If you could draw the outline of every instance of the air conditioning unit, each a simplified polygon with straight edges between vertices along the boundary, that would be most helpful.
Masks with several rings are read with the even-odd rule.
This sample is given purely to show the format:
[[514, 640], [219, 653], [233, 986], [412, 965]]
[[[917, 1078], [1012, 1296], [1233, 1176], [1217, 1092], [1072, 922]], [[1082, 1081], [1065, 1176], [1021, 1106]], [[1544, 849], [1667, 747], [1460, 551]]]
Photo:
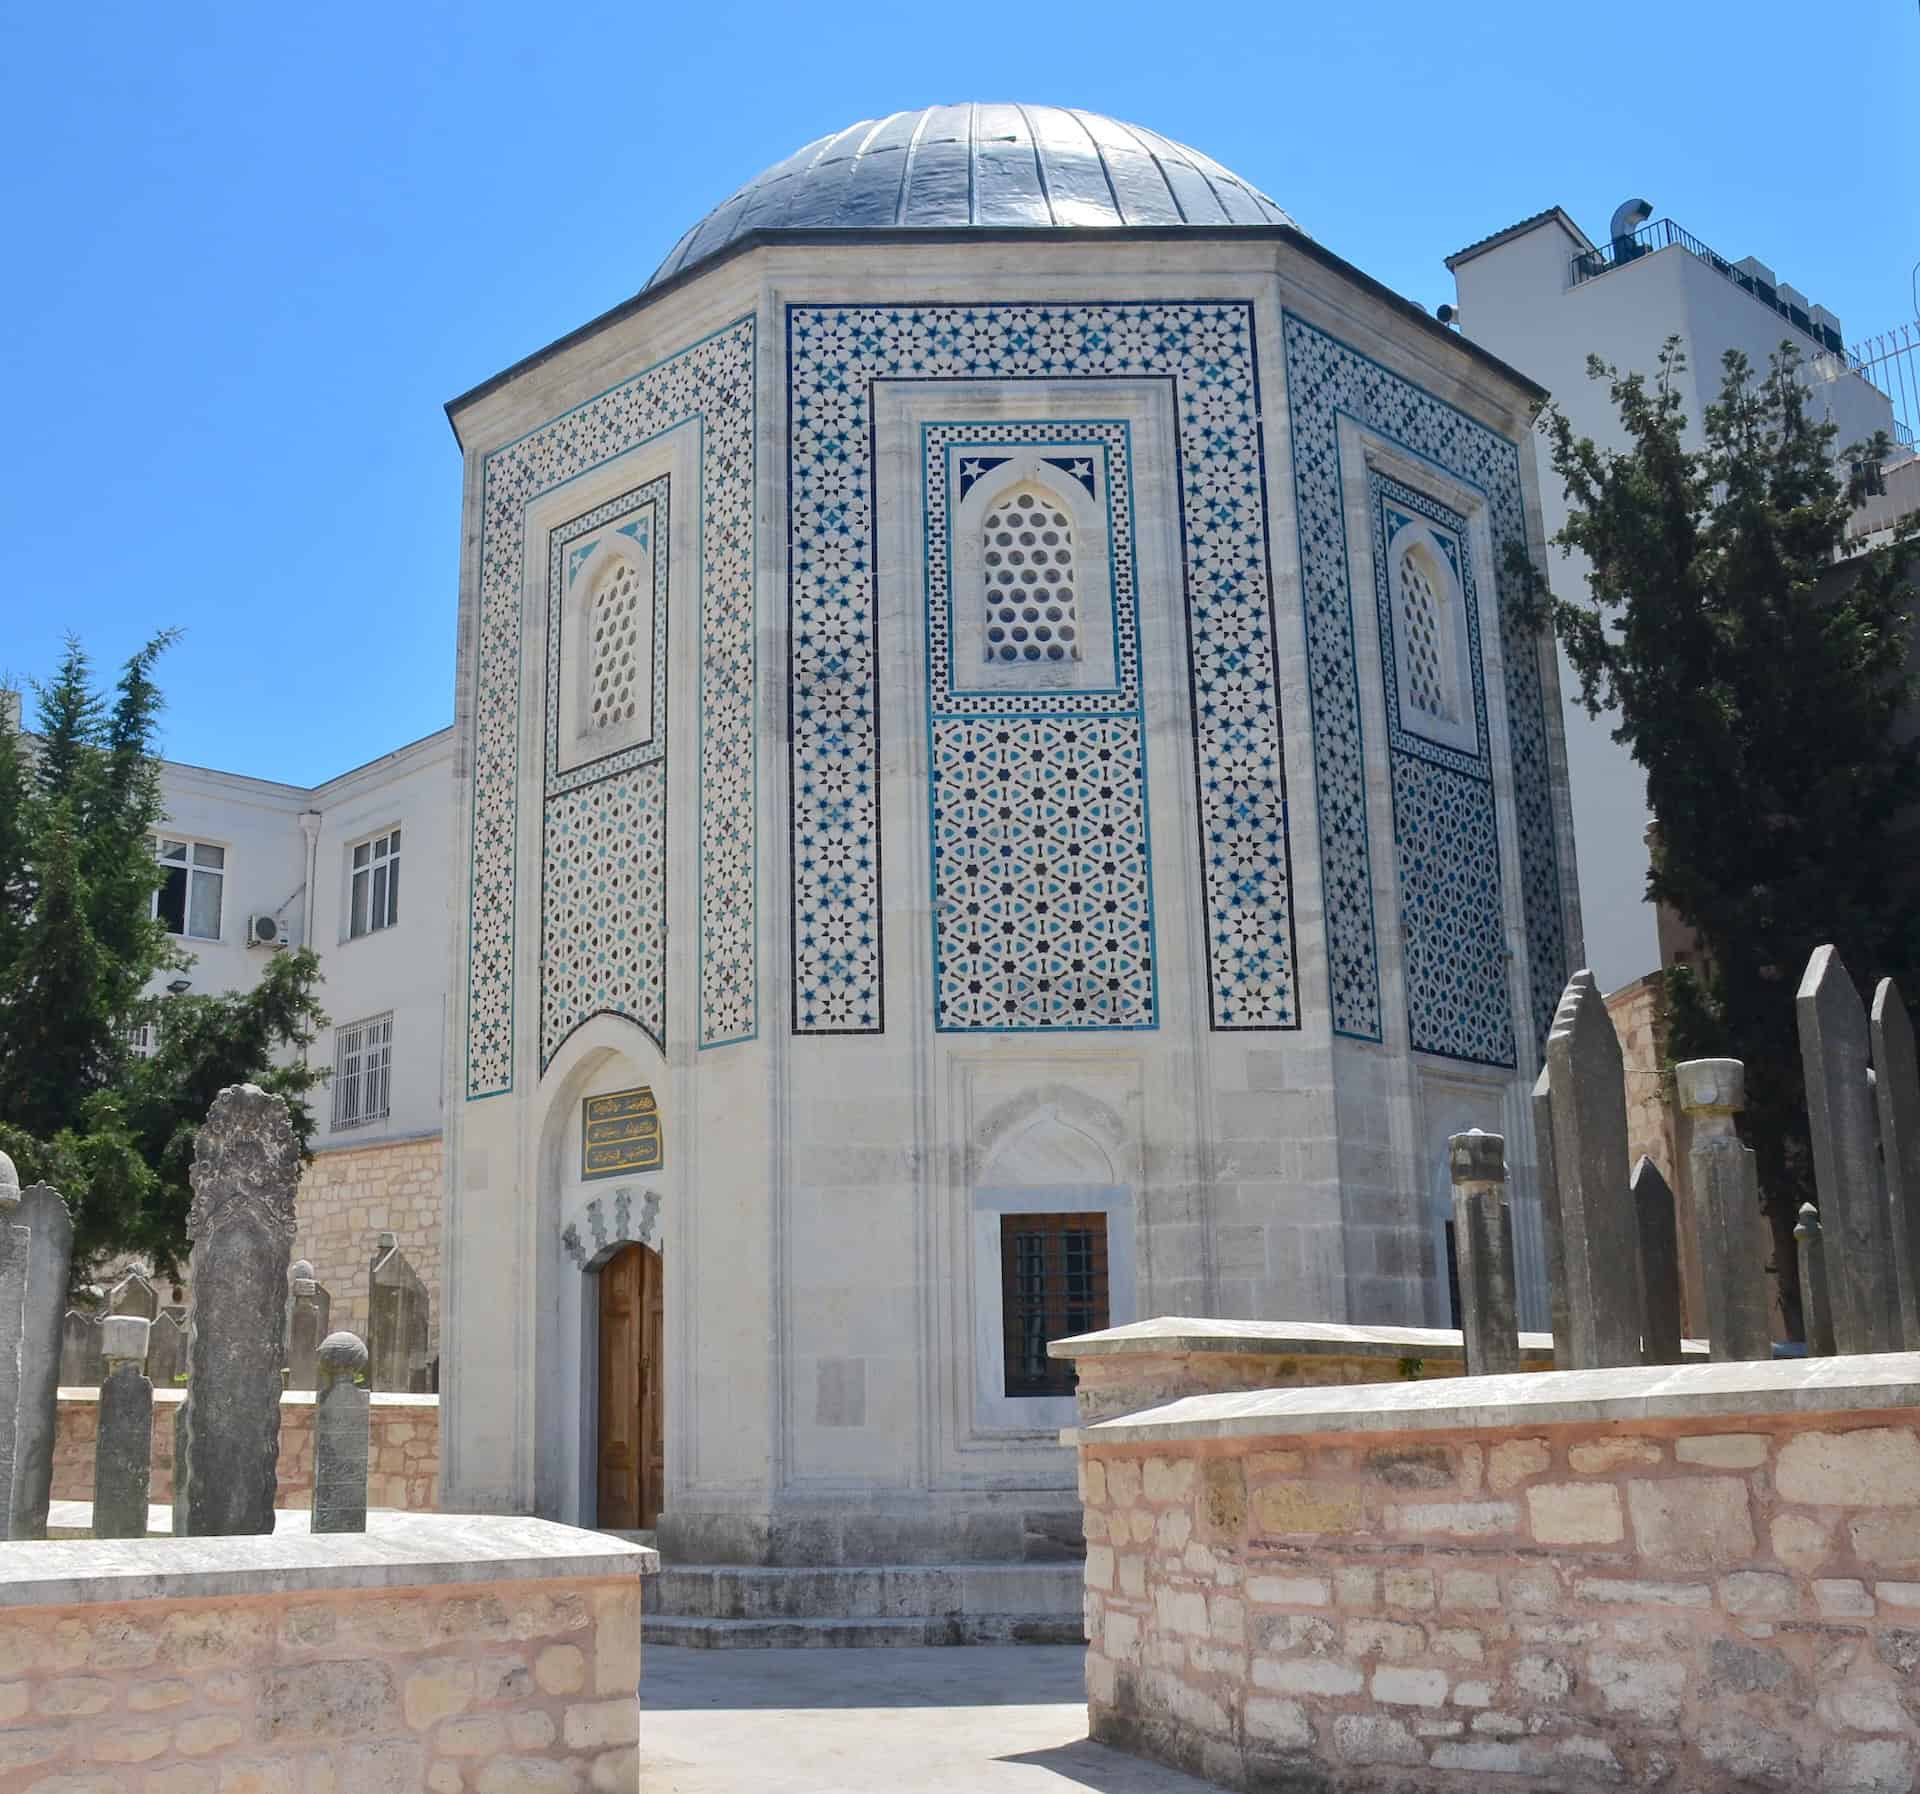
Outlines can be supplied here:
[[278, 949], [288, 945], [290, 938], [288, 927], [284, 920], [272, 914], [256, 914], [248, 918], [248, 942], [250, 946]]

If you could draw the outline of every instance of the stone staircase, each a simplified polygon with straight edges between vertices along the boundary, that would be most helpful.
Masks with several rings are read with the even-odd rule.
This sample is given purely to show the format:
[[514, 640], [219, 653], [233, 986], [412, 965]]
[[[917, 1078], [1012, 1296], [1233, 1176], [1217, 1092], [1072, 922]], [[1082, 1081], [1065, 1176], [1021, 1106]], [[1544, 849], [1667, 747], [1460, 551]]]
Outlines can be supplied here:
[[1056, 1644], [1082, 1642], [1082, 1562], [1069, 1561], [1034, 1563], [963, 1563], [802, 1567], [665, 1564], [643, 1583], [646, 1643], [704, 1648], [832, 1648], [1019, 1643]]

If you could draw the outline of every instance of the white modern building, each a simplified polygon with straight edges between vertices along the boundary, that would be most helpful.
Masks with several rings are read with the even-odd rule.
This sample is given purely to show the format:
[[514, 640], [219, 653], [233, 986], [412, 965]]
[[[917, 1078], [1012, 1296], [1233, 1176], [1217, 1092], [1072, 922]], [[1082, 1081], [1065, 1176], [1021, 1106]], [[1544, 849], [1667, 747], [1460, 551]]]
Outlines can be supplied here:
[[1581, 944], [1554, 653], [1505, 602], [1504, 544], [1543, 546], [1528, 429], [1540, 388], [1342, 261], [1243, 179], [1152, 132], [1056, 107], [960, 106], [896, 114], [823, 137], [721, 201], [633, 299], [450, 404], [466, 465], [455, 756], [459, 829], [449, 1018], [442, 1463], [445, 1504], [646, 1526], [682, 1564], [1016, 1562], [1069, 1551], [1078, 1504], [1057, 1429], [1074, 1411], [1047, 1337], [1155, 1313], [1438, 1324], [1448, 1318], [1445, 1137], [1471, 1125], [1501, 1132], [1530, 1218], [1532, 1085], [1546, 1023]]
[[194, 964], [155, 983], [209, 993], [248, 989], [273, 952], [310, 945], [320, 957], [324, 979], [319, 996], [331, 1022], [309, 1053], [334, 1076], [315, 1096], [315, 1157], [299, 1190], [297, 1256], [309, 1259], [333, 1297], [333, 1324], [365, 1331], [368, 1267], [379, 1233], [390, 1230], [433, 1294], [437, 1325], [444, 1116], [449, 864], [453, 857], [453, 731], [447, 728], [311, 789], [171, 762], [161, 763], [164, 820], [155, 847], [167, 875], [154, 905]]
[[[1638, 200], [1618, 209], [1607, 237], [1597, 243], [1556, 206], [1452, 254], [1460, 332], [1547, 388], [1576, 431], [1608, 449], [1626, 446], [1604, 385], [1588, 378], [1587, 357], [1653, 375], [1665, 340], [1678, 337], [1687, 363], [1678, 385], [1693, 430], [1722, 386], [1724, 353], [1737, 348], [1761, 371], [1784, 340], [1799, 347], [1817, 410], [1837, 424], [1840, 449], [1895, 426], [1892, 401], [1849, 363], [1840, 320], [1755, 257], [1727, 258]], [[1612, 991], [1661, 966], [1655, 909], [1645, 898], [1648, 814], [1643, 772], [1611, 735], [1616, 717], [1589, 718], [1570, 670], [1563, 667], [1561, 685], [1588, 959], [1603, 988]], [[1565, 492], [1542, 456], [1540, 479], [1543, 520], [1549, 537], [1564, 525]], [[1554, 552], [1546, 563], [1557, 591], [1585, 578], [1582, 564]]]

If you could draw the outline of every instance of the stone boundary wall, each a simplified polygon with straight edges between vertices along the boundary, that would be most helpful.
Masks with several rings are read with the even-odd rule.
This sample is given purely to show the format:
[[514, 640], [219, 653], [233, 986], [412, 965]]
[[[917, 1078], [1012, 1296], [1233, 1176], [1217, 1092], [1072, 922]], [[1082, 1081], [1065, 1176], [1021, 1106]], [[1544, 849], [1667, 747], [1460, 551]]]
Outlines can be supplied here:
[[652, 1552], [539, 1521], [389, 1515], [368, 1535], [0, 1545], [0, 1785], [11, 1794], [410, 1794], [417, 1789], [516, 1794], [587, 1790], [636, 1794], [641, 1574], [658, 1565]]
[[1907, 1794], [1920, 1754], [1920, 1357], [1895, 1356], [1512, 1376], [1464, 1382], [1201, 1397], [1077, 1432], [1087, 1531], [1088, 1688], [1093, 1736], [1237, 1788], [1309, 1787], [1321, 1794], [1656, 1787], [1728, 1793]]
[[441, 1216], [444, 1181], [444, 1141], [437, 1135], [389, 1143], [322, 1148], [304, 1169], [297, 1193], [294, 1257], [308, 1259], [331, 1297], [330, 1328], [367, 1336], [369, 1267], [379, 1232], [390, 1231], [429, 1292], [429, 1350], [438, 1351], [441, 1304]]
[[[427, 1513], [435, 1508], [439, 1460], [439, 1397], [376, 1392], [371, 1396], [368, 1506]], [[51, 1495], [57, 1500], [92, 1501], [99, 1390], [85, 1387], [60, 1388]], [[310, 1505], [313, 1482], [314, 1393], [292, 1391], [282, 1394], [277, 1507], [302, 1508]], [[170, 1504], [173, 1494], [174, 1418], [186, 1395], [183, 1389], [154, 1390], [151, 1501]]]
[[[1453, 1378], [1466, 1374], [1460, 1330], [1358, 1326], [1335, 1323], [1226, 1321], [1195, 1317], [1160, 1317], [1049, 1343], [1048, 1355], [1074, 1361], [1079, 1415], [1088, 1424], [1140, 1411], [1189, 1395], [1302, 1387], [1322, 1387]], [[1525, 1369], [1546, 1372], [1554, 1367], [1551, 1335], [1543, 1333], [1519, 1334]]]

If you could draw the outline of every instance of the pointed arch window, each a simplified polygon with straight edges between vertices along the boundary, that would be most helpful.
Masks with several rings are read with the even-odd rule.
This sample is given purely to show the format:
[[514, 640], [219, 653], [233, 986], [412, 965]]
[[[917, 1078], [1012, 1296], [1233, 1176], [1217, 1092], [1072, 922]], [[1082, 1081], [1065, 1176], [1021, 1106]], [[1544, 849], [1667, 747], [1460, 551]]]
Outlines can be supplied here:
[[1454, 639], [1455, 580], [1431, 541], [1422, 533], [1403, 545], [1396, 574], [1401, 610], [1400, 648], [1405, 660], [1406, 695], [1412, 708], [1430, 719], [1456, 725], [1462, 721]]
[[622, 727], [634, 720], [645, 697], [640, 683], [648, 659], [640, 634], [648, 619], [640, 569], [627, 556], [612, 556], [597, 578], [591, 599], [586, 632], [588, 671], [583, 734], [591, 735]]
[[1081, 657], [1081, 632], [1076, 593], [1076, 542], [1069, 506], [1038, 483], [1024, 482], [990, 506], [982, 522], [985, 621], [983, 658], [988, 665], [1043, 665], [1077, 662]]

